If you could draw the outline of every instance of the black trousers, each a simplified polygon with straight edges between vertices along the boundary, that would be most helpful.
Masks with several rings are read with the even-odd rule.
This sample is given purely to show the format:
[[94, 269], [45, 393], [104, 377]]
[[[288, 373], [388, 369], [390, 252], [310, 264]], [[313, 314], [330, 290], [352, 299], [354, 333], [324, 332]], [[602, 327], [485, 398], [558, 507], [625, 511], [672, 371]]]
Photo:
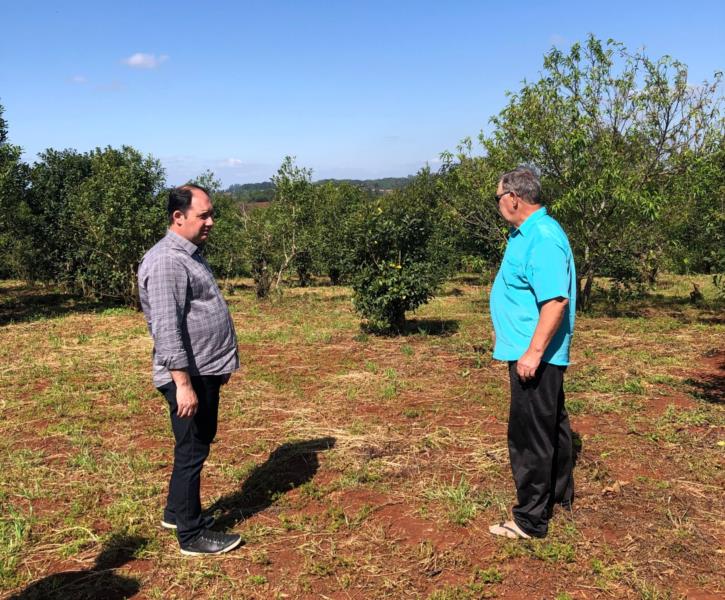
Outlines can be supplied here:
[[572, 436], [564, 399], [563, 378], [566, 368], [542, 362], [534, 379], [522, 384], [516, 372], [517, 362], [509, 362], [509, 374], [511, 389], [511, 400], [508, 430], [508, 443], [510, 460], [517, 493], [517, 503], [512, 510], [514, 520], [523, 531], [534, 537], [544, 537], [547, 533], [549, 520], [555, 503], [571, 504], [573, 497], [573, 459]]
[[194, 539], [203, 529], [201, 517], [200, 482], [201, 472], [217, 430], [219, 398], [222, 376], [199, 376], [190, 378], [198, 399], [197, 413], [191, 418], [181, 418], [177, 416], [176, 386], [173, 381], [158, 388], [168, 401], [170, 409], [171, 424], [175, 439], [174, 460], [164, 517], [166, 521], [176, 522], [179, 542], [183, 545]]

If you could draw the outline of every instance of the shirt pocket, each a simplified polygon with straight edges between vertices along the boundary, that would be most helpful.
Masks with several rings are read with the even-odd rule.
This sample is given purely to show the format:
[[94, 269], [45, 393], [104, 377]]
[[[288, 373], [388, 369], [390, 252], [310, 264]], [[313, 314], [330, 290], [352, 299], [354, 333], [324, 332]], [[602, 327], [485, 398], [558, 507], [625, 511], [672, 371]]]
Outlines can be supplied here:
[[508, 258], [504, 258], [502, 272], [503, 279], [507, 287], [521, 289], [529, 289], [529, 284], [525, 272], [524, 266], [521, 262]]

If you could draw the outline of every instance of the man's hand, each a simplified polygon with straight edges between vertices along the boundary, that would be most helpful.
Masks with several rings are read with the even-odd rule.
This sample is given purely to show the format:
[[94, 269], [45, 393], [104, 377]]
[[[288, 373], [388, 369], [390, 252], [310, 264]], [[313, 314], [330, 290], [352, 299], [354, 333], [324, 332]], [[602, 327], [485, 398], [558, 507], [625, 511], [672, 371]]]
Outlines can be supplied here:
[[194, 416], [197, 410], [198, 405], [198, 401], [196, 393], [191, 385], [184, 385], [176, 388], [177, 417], [178, 416], [182, 418], [190, 418]]
[[517, 362], [517, 373], [521, 381], [524, 382], [534, 379], [536, 375], [536, 372], [541, 362], [541, 354], [529, 349], [521, 356]]
[[568, 298], [558, 297], [547, 301], [541, 306], [539, 318], [533, 337], [527, 350], [519, 359], [517, 363], [517, 373], [521, 381], [525, 382], [534, 379], [545, 350], [561, 324], [565, 310], [568, 304]]
[[171, 377], [176, 385], [177, 416], [184, 418], [189, 418], [194, 416], [198, 407], [198, 399], [192, 385], [192, 382], [187, 370], [182, 369], [180, 370], [170, 370]]

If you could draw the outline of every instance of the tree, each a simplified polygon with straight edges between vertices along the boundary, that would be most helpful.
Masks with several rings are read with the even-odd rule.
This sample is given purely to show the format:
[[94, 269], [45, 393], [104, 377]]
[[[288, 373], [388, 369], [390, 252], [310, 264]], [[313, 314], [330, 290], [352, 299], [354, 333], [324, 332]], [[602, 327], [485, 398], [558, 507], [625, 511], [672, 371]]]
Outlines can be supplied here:
[[456, 154], [448, 152], [442, 153], [442, 164], [438, 181], [442, 201], [453, 218], [453, 223], [457, 224], [455, 238], [458, 256], [479, 256], [490, 268], [499, 262], [505, 249], [507, 226], [501, 217], [493, 197], [499, 177], [506, 167], [503, 159], [497, 159], [500, 154], [495, 147], [486, 157], [474, 156], [471, 138], [465, 138], [458, 147]]
[[244, 212], [244, 250], [254, 279], [257, 296], [264, 299], [272, 290], [281, 291], [284, 275], [294, 267], [301, 285], [308, 285], [315, 249], [315, 222], [317, 195], [311, 180], [311, 170], [295, 166], [293, 157], [286, 157], [272, 180], [275, 186], [274, 198], [267, 208], [257, 208]]
[[672, 199], [663, 220], [669, 243], [668, 252], [672, 260], [671, 267], [680, 272], [699, 272], [716, 274], [725, 272], [725, 134], [723, 134], [708, 153], [687, 161], [692, 173], [691, 177], [673, 180], [669, 192]]
[[281, 282], [282, 273], [290, 266], [295, 269], [300, 285], [304, 287], [310, 283], [311, 272], [315, 250], [315, 239], [314, 230], [317, 211], [317, 193], [311, 181], [312, 170], [296, 166], [292, 157], [287, 156], [271, 181], [275, 184], [275, 195], [270, 208], [284, 261], [278, 273], [277, 282]]
[[616, 274], [620, 267], [627, 266], [626, 276], [644, 278], [655, 269], [665, 241], [659, 224], [674, 181], [686, 187], [694, 184], [691, 162], [704, 154], [723, 129], [719, 114], [723, 98], [717, 95], [722, 77], [717, 73], [713, 82], [695, 86], [688, 85], [686, 66], [666, 56], [654, 61], [640, 51], [632, 53], [612, 39], [604, 43], [590, 35], [585, 45], [574, 44], [568, 54], [554, 48], [544, 57], [544, 71], [537, 83], [525, 83], [519, 92], [511, 95], [508, 105], [492, 121], [495, 129], [490, 137], [479, 136], [486, 153], [512, 167], [521, 163], [535, 165], [541, 172], [544, 191], [554, 213], [567, 230], [576, 257], [580, 308], [588, 309], [595, 275]]
[[214, 206], [214, 229], [204, 249], [204, 256], [209, 263], [216, 276], [225, 279], [249, 274], [244, 259], [244, 221], [240, 201], [227, 192], [222, 192], [221, 182], [212, 171], [207, 170], [190, 182], [201, 186], [208, 190]]
[[92, 173], [92, 162], [89, 154], [82, 154], [70, 149], [60, 151], [48, 149], [39, 155], [30, 172], [30, 188], [27, 201], [30, 215], [27, 236], [32, 242], [28, 247], [24, 260], [24, 277], [31, 280], [61, 283], [72, 287], [77, 268], [75, 216], [70, 201], [81, 185]]
[[258, 299], [267, 298], [273, 289], [279, 289], [283, 272], [289, 263], [283, 255], [276, 233], [277, 226], [275, 214], [269, 209], [256, 208], [251, 210], [245, 209], [243, 215], [243, 246], [244, 256], [249, 267], [255, 284], [255, 292]]
[[120, 150], [109, 147], [89, 152], [91, 174], [81, 182], [69, 202], [72, 228], [75, 239], [76, 266], [72, 279], [74, 289], [89, 297], [118, 299], [128, 304], [135, 304], [137, 300], [136, 270], [143, 255], [161, 236], [167, 223], [163, 200], [160, 196], [165, 178], [163, 169], [159, 161], [124, 145]]
[[427, 169], [419, 174], [411, 185], [406, 188], [362, 205], [351, 228], [354, 246], [351, 269], [354, 306], [374, 329], [402, 331], [405, 325], [405, 313], [415, 309], [429, 300], [451, 269], [451, 240], [446, 227], [446, 219], [440, 205], [435, 178]]
[[317, 186], [316, 190], [318, 197], [314, 222], [314, 262], [316, 271], [329, 277], [332, 285], [337, 285], [349, 278], [352, 258], [354, 251], [350, 229], [353, 217], [364, 204], [371, 202], [371, 193], [362, 187], [344, 182], [340, 183], [328, 182]]
[[9, 143], [7, 123], [3, 117], [4, 109], [0, 104], [0, 255], [4, 257], [0, 269], [0, 277], [16, 276], [22, 273], [24, 262], [23, 257], [27, 253], [29, 245], [26, 235], [28, 228], [28, 214], [26, 202], [29, 168], [22, 160], [22, 149], [18, 146]]

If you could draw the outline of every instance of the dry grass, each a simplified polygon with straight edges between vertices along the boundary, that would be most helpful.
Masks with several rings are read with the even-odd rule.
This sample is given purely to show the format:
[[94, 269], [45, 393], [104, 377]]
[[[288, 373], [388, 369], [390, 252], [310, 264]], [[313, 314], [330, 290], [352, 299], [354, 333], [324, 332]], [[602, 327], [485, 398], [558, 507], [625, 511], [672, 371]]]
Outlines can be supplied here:
[[567, 383], [572, 422], [581, 446], [576, 472], [578, 498], [573, 516], [557, 514], [548, 539], [519, 543], [490, 538], [487, 525], [503, 517], [514, 498], [505, 442], [508, 395], [505, 367], [490, 361], [490, 327], [484, 289], [471, 277], [458, 277], [415, 316], [408, 336], [378, 337], [361, 332], [347, 288], [290, 289], [280, 302], [258, 303], [244, 281], [228, 299], [238, 330], [243, 369], [223, 391], [219, 434], [204, 472], [203, 501], [223, 525], [243, 534], [242, 549], [218, 559], [183, 559], [173, 536], [158, 527], [172, 455], [168, 415], [149, 378], [150, 344], [141, 315], [126, 309], [89, 304], [53, 292], [10, 282], [0, 283], [0, 446], [5, 464], [0, 479], [0, 595], [28, 598], [325, 598], [669, 598], [724, 593], [723, 457], [725, 442], [723, 411], [723, 314], [704, 278], [699, 279], [708, 304], [696, 307], [686, 302], [690, 279], [670, 277], [653, 296], [612, 309], [602, 303], [592, 315], [580, 318]]

